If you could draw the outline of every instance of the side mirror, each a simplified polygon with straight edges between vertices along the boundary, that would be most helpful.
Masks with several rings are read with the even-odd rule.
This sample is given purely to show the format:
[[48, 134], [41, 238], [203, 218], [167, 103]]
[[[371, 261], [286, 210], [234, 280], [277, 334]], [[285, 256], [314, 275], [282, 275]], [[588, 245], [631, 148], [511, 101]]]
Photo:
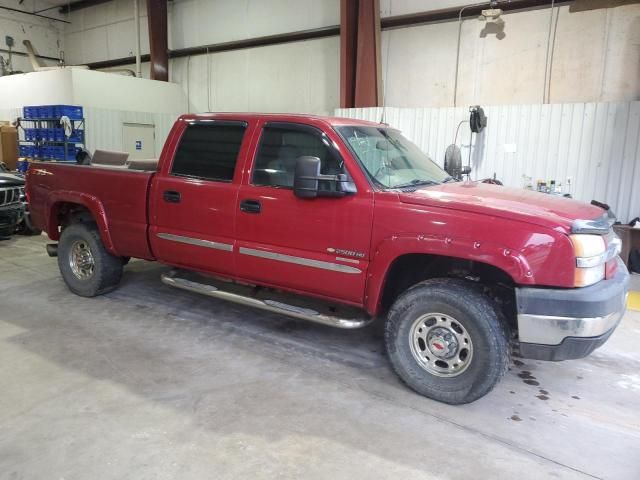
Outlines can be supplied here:
[[318, 181], [320, 176], [321, 162], [318, 157], [308, 156], [300, 156], [296, 161], [293, 189], [296, 196], [300, 198], [316, 198], [318, 195]]
[[468, 175], [471, 171], [471, 166], [462, 166], [461, 152], [459, 147], [453, 144], [446, 148], [444, 164], [444, 169], [449, 175], [457, 180], [461, 180], [463, 175]]

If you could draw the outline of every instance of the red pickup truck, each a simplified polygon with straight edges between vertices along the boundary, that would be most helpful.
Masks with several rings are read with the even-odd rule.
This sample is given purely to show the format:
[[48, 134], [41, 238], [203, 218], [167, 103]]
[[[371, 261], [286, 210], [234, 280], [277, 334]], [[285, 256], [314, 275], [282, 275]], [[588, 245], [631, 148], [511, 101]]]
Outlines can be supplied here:
[[525, 358], [560, 360], [584, 357], [605, 342], [624, 315], [629, 274], [618, 256], [620, 242], [611, 229], [612, 217], [603, 209], [573, 200], [522, 190], [453, 179], [398, 131], [385, 125], [349, 119], [273, 114], [206, 114], [182, 116], [174, 123], [158, 162], [131, 162], [121, 165], [100, 165], [96, 154], [92, 165], [34, 163], [28, 171], [27, 191], [34, 223], [58, 243], [47, 245], [50, 255], [57, 256], [61, 274], [72, 292], [89, 298], [116, 288], [129, 257], [161, 262], [175, 268], [162, 276], [163, 283], [294, 317], [346, 329], [362, 327], [375, 318], [384, 317], [386, 350], [394, 370], [412, 389], [428, 397], [452, 404], [468, 403], [488, 393], [506, 371], [512, 346]]

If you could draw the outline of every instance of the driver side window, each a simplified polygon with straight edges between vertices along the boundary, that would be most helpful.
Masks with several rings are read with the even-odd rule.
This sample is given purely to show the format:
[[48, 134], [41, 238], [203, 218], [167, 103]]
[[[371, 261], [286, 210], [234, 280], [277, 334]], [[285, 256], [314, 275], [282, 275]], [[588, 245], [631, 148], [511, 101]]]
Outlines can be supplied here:
[[[311, 156], [320, 158], [321, 164], [321, 173], [325, 175], [336, 175], [344, 172], [341, 159], [338, 154], [328, 147], [328, 139], [323, 137], [321, 132], [312, 127], [299, 125], [273, 124], [267, 124], [263, 129], [253, 171], [252, 184], [262, 186], [270, 186], [278, 188], [293, 188], [296, 160], [302, 156]], [[335, 188], [335, 186], [325, 185], [320, 184], [320, 188]]]

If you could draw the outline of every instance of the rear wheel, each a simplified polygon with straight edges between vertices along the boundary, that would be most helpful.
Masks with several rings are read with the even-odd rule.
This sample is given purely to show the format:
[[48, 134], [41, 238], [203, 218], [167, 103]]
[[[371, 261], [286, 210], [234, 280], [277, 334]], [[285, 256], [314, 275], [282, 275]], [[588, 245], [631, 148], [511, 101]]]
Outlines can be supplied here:
[[420, 394], [439, 401], [451, 404], [469, 403], [487, 394], [507, 371], [509, 356], [507, 335], [498, 310], [490, 299], [479, 290], [476, 285], [463, 280], [453, 279], [435, 279], [423, 282], [411, 288], [398, 298], [390, 310], [385, 330], [386, 349], [394, 369], [406, 384]]
[[91, 297], [105, 293], [112, 290], [119, 284], [122, 274], [123, 263], [121, 258], [110, 254], [105, 248], [102, 242], [96, 224], [78, 223], [66, 227], [61, 234], [58, 250], [58, 263], [63, 279], [71, 291], [82, 296]]

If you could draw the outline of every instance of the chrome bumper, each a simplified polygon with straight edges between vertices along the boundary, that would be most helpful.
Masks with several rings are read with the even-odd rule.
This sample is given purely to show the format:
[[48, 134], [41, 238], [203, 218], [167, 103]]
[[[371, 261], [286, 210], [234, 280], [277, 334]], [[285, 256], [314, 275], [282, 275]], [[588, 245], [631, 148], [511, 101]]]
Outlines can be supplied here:
[[629, 274], [623, 262], [618, 258], [618, 270], [614, 278], [602, 281], [589, 287], [569, 289], [516, 288], [518, 333], [521, 354], [525, 357], [546, 360], [561, 360], [584, 357], [603, 344], [615, 329], [625, 313], [628, 294]]
[[565, 317], [522, 314], [518, 315], [518, 334], [521, 342], [551, 345], [559, 345], [566, 337], [599, 337], [617, 326], [625, 313], [626, 307], [604, 316], [594, 317]]

